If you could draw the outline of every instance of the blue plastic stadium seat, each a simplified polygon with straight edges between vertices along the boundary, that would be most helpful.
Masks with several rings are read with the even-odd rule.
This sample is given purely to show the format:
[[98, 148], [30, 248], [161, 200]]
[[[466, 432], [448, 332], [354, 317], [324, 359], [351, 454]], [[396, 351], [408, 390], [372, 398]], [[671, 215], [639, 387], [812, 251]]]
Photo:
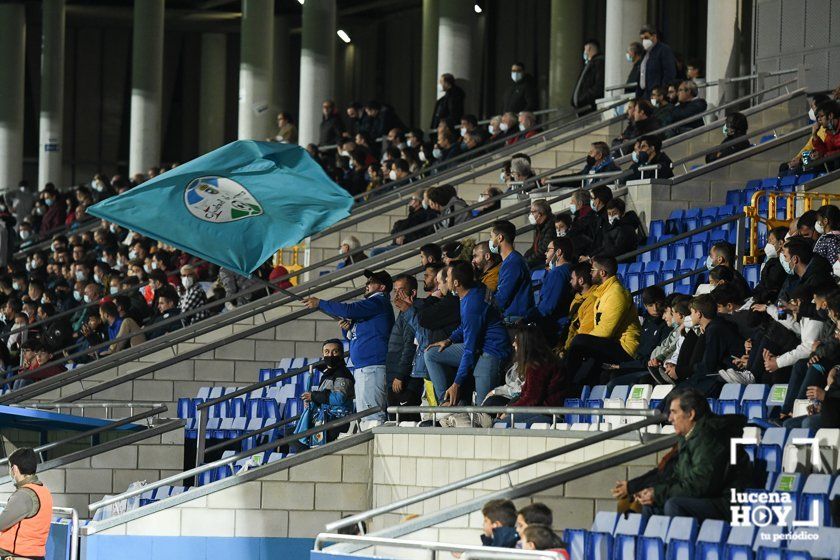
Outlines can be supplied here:
[[722, 388], [717, 401], [718, 406], [716, 410], [716, 414], [736, 414], [740, 412], [740, 407], [741, 397], [743, 394], [745, 386], [739, 384], [729, 383]]
[[179, 398], [177, 404], [177, 417], [181, 419], [192, 418], [195, 416], [195, 406], [192, 398]]
[[745, 190], [749, 189], [750, 190], [757, 190], [761, 189], [762, 181], [764, 180], [760, 179], [752, 179], [747, 181], [745, 185]]
[[541, 285], [545, 276], [547, 271], [544, 269], [537, 269], [539, 270], [534, 270], [531, 274], [532, 285], [536, 287]]
[[636, 556], [638, 558], [648, 560], [666, 560], [665, 551], [666, 538], [671, 520], [670, 517], [655, 515], [650, 517], [644, 530], [644, 534], [637, 539]]
[[[585, 403], [585, 408], [603, 408], [604, 400], [606, 397], [606, 385], [597, 385], [592, 388], [588, 397]], [[582, 421], [587, 422], [596, 423], [600, 420], [598, 415], [589, 415], [583, 417]]]
[[722, 560], [753, 560], [753, 543], [755, 539], [756, 527], [739, 527], [731, 527], [729, 535], [724, 546]]
[[[564, 407], [571, 408], [580, 408], [584, 406], [590, 394], [590, 386], [584, 386], [579, 397], [575, 398], [568, 398], [564, 399]], [[567, 414], [565, 417], [565, 422], [571, 424], [581, 422], [583, 422], [582, 416], [577, 414]]]
[[692, 560], [694, 552], [694, 543], [697, 537], [698, 529], [698, 524], [696, 519], [688, 517], [676, 517], [671, 520], [666, 537], [667, 551], [667, 555], [666, 560]]
[[821, 527], [817, 528], [809, 528], [794, 530], [794, 533], [806, 532], [812, 534], [816, 533], [817, 538], [813, 540], [809, 538], [793, 538], [788, 542], [788, 546], [784, 556], [785, 560], [806, 560], [817, 559], [840, 560], [840, 528]]
[[720, 520], [708, 519], [703, 522], [698, 534], [694, 551], [694, 559], [699, 560], [721, 560], [723, 557], [723, 544], [726, 540], [729, 534], [730, 530], [729, 524]]
[[670, 260], [675, 260], [682, 261], [689, 257], [690, 246], [687, 241], [679, 241], [673, 243], [669, 245], [669, 256]]
[[649, 230], [649, 235], [648, 242], [651, 243], [658, 241], [661, 236], [665, 233], [665, 222], [661, 220], [654, 220], [650, 222], [648, 232]]
[[775, 134], [767, 134], [760, 137], [759, 144], [762, 144], [775, 139], [776, 138]]
[[797, 179], [797, 185], [800, 185], [808, 182], [814, 179], [817, 176], [813, 173], [808, 173], [800, 175]]
[[621, 517], [617, 523], [614, 535], [613, 555], [612, 558], [616, 560], [626, 558], [635, 558], [636, 554], [636, 536], [643, 534], [648, 518], [636, 513], [631, 513], [625, 517]]
[[726, 198], [726, 203], [727, 205], [743, 207], [744, 205], [744, 195], [743, 190], [731, 190], [727, 191]]
[[748, 417], [748, 419], [757, 418], [764, 418], [767, 416], [766, 403], [767, 396], [768, 396], [771, 388], [767, 385], [761, 384], [749, 384], [746, 387], [742, 396], [740, 412]]
[[760, 278], [760, 264], [754, 264], [752, 265], [746, 265], [743, 270], [743, 274], [750, 287], [754, 289]]
[[[592, 560], [609, 560], [611, 556], [613, 541], [613, 533], [615, 532], [618, 521], [618, 514], [614, 512], [598, 512], [596, 516], [590, 531], [585, 534], [584, 551], [583, 559]], [[582, 558], [572, 552], [572, 558]]]

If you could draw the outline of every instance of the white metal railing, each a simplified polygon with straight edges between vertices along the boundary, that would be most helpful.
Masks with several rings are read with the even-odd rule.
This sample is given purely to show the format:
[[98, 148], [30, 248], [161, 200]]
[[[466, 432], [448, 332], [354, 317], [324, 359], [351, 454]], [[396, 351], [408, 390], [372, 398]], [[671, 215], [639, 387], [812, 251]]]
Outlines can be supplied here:
[[430, 553], [431, 560], [435, 560], [438, 552], [450, 552], [461, 553], [462, 560], [477, 560], [481, 559], [496, 560], [534, 560], [538, 559], [559, 560], [564, 557], [558, 552], [552, 551], [537, 551], [445, 543], [387, 538], [336, 534], [332, 533], [321, 533], [316, 537], [314, 547], [315, 551], [323, 551], [325, 543], [348, 543], [372, 546], [381, 546], [426, 551]]

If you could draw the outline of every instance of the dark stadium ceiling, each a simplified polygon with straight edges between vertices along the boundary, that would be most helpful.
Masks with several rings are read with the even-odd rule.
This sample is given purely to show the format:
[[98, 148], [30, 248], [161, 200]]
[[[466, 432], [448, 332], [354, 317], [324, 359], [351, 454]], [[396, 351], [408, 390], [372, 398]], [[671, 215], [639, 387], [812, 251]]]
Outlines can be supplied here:
[[[179, 27], [192, 28], [208, 26], [224, 28], [233, 32], [232, 26], [239, 20], [242, 8], [242, 0], [166, 0], [166, 23]], [[67, 0], [67, 13], [69, 18], [90, 23], [95, 20], [105, 23], [114, 23], [125, 24], [131, 21], [134, 0]], [[339, 21], [343, 18], [360, 18], [379, 17], [393, 13], [421, 8], [421, 0], [337, 0]], [[298, 24], [303, 9], [299, 0], [275, 0], [275, 14], [292, 16]], [[26, 1], [30, 13], [39, 11], [40, 1]]]

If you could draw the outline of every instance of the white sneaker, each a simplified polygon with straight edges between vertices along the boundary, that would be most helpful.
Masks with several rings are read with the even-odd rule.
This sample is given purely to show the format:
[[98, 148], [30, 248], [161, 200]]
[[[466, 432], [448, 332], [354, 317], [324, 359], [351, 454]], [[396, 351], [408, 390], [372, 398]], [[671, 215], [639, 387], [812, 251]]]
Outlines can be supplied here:
[[747, 370], [739, 371], [732, 368], [725, 370], [720, 370], [719, 374], [725, 382], [737, 384], [750, 384], [755, 382], [755, 377], [753, 373]]

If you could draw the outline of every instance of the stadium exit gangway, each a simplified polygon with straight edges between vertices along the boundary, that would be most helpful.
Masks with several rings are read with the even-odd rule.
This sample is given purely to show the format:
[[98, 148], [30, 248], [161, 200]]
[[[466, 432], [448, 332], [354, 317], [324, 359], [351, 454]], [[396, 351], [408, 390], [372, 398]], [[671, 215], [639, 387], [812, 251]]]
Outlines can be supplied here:
[[309, 560], [329, 560], [332, 555], [321, 553], [327, 543], [350, 543], [362, 545], [369, 547], [385, 547], [385, 551], [375, 553], [375, 558], [389, 558], [391, 548], [402, 552], [415, 551], [422, 551], [428, 553], [430, 560], [437, 560], [439, 552], [455, 552], [460, 554], [459, 558], [463, 560], [562, 560], [563, 556], [559, 552], [515, 549], [469, 545], [401, 539], [393, 539], [360, 535], [346, 535], [334, 533], [319, 533], [315, 540], [314, 551]]

